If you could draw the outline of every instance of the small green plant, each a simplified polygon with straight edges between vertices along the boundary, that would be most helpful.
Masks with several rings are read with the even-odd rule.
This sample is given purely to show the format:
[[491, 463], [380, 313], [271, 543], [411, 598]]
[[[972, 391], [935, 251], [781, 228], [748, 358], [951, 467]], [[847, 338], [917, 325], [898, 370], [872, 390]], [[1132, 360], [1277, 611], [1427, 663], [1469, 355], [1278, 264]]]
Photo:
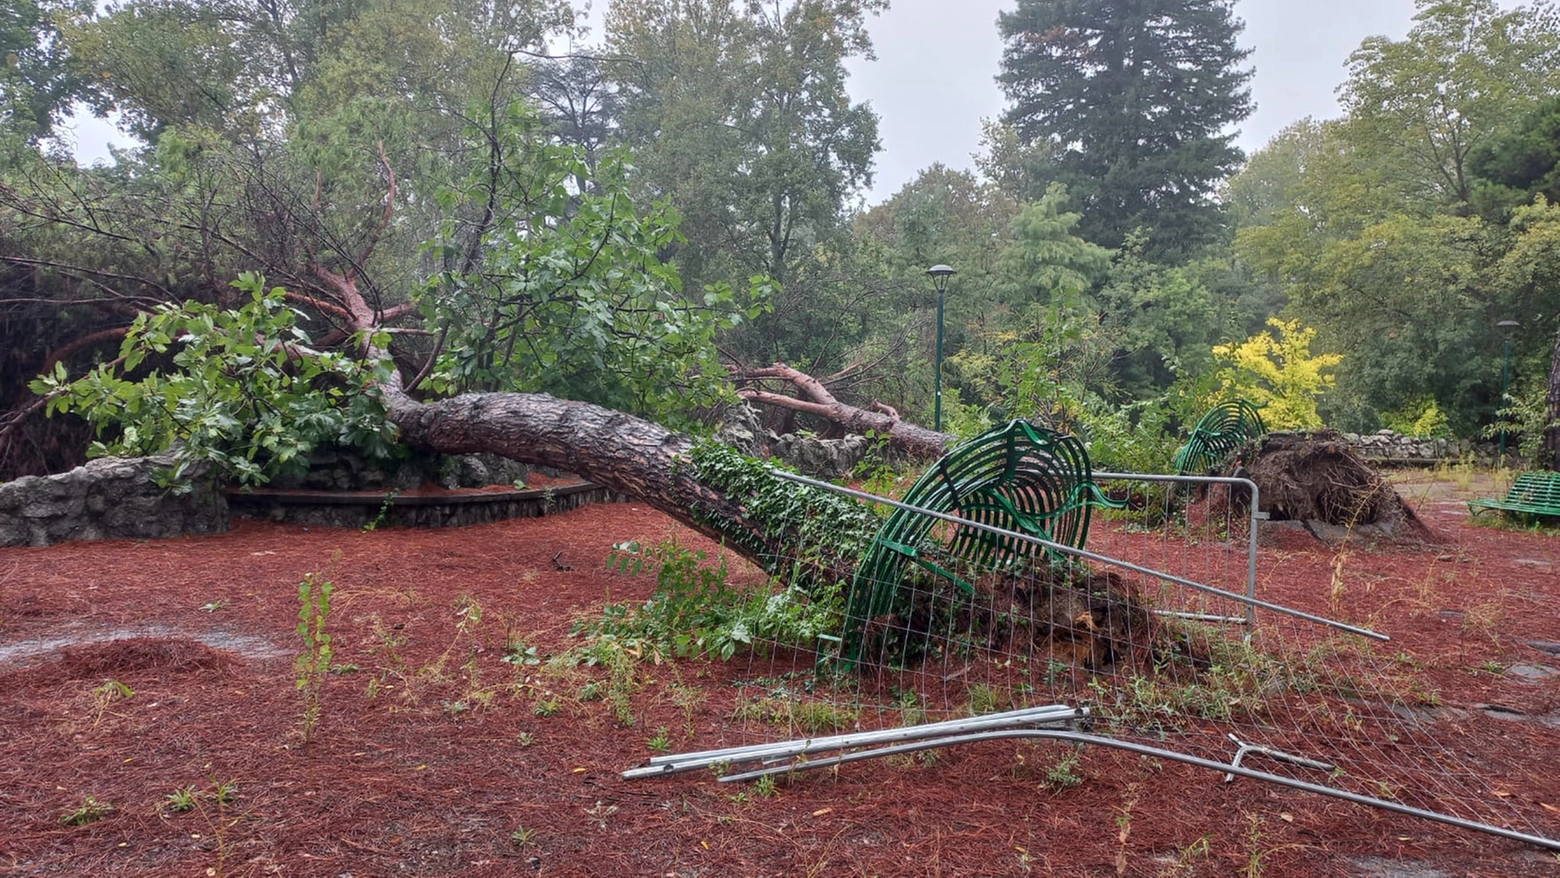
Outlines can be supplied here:
[[523, 748], [532, 746], [536, 743], [536, 739], [533, 733], [522, 731], [517, 734], [517, 745]]
[[1208, 860], [1211, 854], [1211, 835], [1203, 835], [1181, 850], [1176, 859], [1160, 874], [1165, 878], [1190, 878], [1197, 873], [1197, 864]]
[[1242, 874], [1243, 878], [1261, 878], [1263, 871], [1263, 859], [1268, 852], [1263, 849], [1263, 836], [1261, 818], [1257, 813], [1246, 813], [1247, 828], [1246, 835], [1247, 860]]
[[506, 641], [502, 662], [518, 667], [539, 665], [542, 661], [537, 647], [529, 644], [518, 638], [512, 636]]
[[533, 713], [539, 717], [551, 717], [557, 715], [561, 709], [556, 699], [545, 699], [537, 702], [533, 709]]
[[97, 800], [94, 796], [88, 795], [81, 805], [72, 810], [64, 812], [59, 819], [62, 824], [70, 826], [82, 826], [101, 820], [115, 810], [115, 806], [109, 802]]
[[179, 814], [193, 810], [196, 806], [196, 795], [194, 786], [190, 785], [181, 789], [177, 789], [165, 797], [168, 809]]
[[238, 785], [236, 780], [219, 782], [212, 778], [210, 792], [199, 791], [192, 785], [177, 789], [164, 798], [169, 810], [178, 813], [184, 813], [201, 807], [201, 799], [209, 799], [222, 809], [234, 803], [238, 796]]
[[1118, 813], [1116, 820], [1118, 831], [1118, 849], [1116, 861], [1117, 876], [1126, 875], [1129, 862], [1127, 846], [1132, 830], [1133, 813], [1139, 790], [1138, 784], [1132, 783], [1127, 786], [1122, 806]]
[[777, 795], [777, 783], [774, 775], [766, 775], [759, 778], [752, 784], [752, 788], [754, 795], [760, 798], [770, 798]]
[[687, 550], [673, 540], [648, 550], [633, 542], [616, 545], [608, 560], [609, 567], [633, 576], [654, 569], [657, 583], [653, 597], [637, 608], [609, 604], [600, 621], [578, 625], [575, 632], [596, 637], [611, 636], [655, 662], [665, 657], [685, 658], [708, 655], [727, 661], [740, 649], [751, 649], [766, 642], [807, 643], [837, 628], [843, 601], [837, 588], [804, 589], [777, 585], [770, 589], [733, 588], [728, 582], [728, 569], [724, 555], [711, 564], [705, 552]]
[[382, 503], [375, 516], [362, 527], [363, 532], [372, 532], [388, 524], [397, 497], [400, 489], [393, 489], [386, 493]]
[[983, 684], [977, 684], [970, 687], [968, 692], [969, 704], [969, 712], [971, 716], [979, 716], [997, 711], [999, 704], [999, 697], [997, 692], [993, 687]]
[[656, 735], [649, 739], [647, 743], [648, 748], [653, 752], [658, 752], [662, 753], [667, 752], [671, 749], [671, 742], [669, 737], [667, 728], [663, 726], [658, 728]]
[[305, 745], [311, 742], [321, 716], [323, 686], [330, 669], [333, 656], [332, 638], [327, 629], [331, 608], [330, 601], [334, 584], [310, 572], [299, 585], [300, 621], [296, 629], [302, 641], [303, 649], [295, 661], [296, 687], [303, 697], [302, 736]]
[[1078, 752], [1072, 748], [1063, 754], [1046, 770], [1046, 786], [1054, 791], [1059, 792], [1081, 785], [1084, 781], [1078, 772], [1080, 761]]
[[733, 719], [744, 721], [758, 720], [778, 725], [790, 726], [810, 735], [836, 733], [853, 726], [858, 716], [855, 711], [822, 701], [797, 701], [786, 698], [762, 698], [739, 706], [733, 713]]
[[537, 844], [536, 833], [533, 829], [523, 826], [518, 826], [510, 835], [511, 842], [518, 848], [533, 846]]
[[108, 710], [109, 706], [117, 700], [128, 700], [134, 696], [133, 690], [125, 684], [117, 680], [110, 679], [92, 690], [96, 713], [95, 722], [100, 722], [104, 714]]
[[897, 702], [901, 713], [900, 724], [907, 727], [922, 724], [928, 721], [927, 710], [915, 692], [905, 692], [900, 694]]
[[696, 687], [683, 685], [679, 683], [668, 686], [666, 691], [673, 703], [683, 711], [685, 727], [690, 735], [695, 731], [695, 718], [698, 707], [702, 704], [706, 697], [704, 692]]
[[628, 644], [613, 635], [602, 635], [591, 643], [571, 651], [559, 658], [576, 666], [591, 669], [605, 669], [606, 680], [592, 680], [580, 689], [580, 700], [586, 701], [604, 698], [611, 704], [616, 721], [627, 728], [635, 723], [632, 702], [632, 697], [638, 686], [637, 668], [643, 656], [642, 644]]

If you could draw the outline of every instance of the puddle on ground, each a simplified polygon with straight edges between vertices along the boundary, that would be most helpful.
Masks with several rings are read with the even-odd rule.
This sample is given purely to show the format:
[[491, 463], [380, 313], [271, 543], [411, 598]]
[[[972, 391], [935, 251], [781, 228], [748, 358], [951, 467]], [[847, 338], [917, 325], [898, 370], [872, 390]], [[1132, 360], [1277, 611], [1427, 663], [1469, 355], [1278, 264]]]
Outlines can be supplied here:
[[0, 666], [26, 664], [64, 648], [136, 638], [156, 637], [194, 640], [212, 648], [233, 652], [249, 659], [269, 659], [291, 657], [291, 653], [262, 637], [220, 630], [188, 631], [161, 625], [145, 625], [104, 630], [83, 630], [44, 637], [26, 639], [13, 643], [0, 644]]
[[1354, 867], [1360, 870], [1358, 874], [1372, 878], [1454, 878], [1451, 874], [1440, 870], [1426, 863], [1403, 860], [1395, 860], [1378, 857], [1356, 857], [1348, 860]]

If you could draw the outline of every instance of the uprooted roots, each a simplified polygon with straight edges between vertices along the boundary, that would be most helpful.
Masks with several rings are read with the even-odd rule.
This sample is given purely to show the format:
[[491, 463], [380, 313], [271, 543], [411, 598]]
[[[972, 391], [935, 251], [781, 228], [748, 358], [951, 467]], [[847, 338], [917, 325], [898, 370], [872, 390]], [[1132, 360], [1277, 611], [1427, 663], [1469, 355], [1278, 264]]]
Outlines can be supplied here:
[[1331, 430], [1312, 433], [1272, 433], [1254, 449], [1248, 449], [1247, 467], [1251, 478], [1259, 487], [1262, 507], [1273, 519], [1325, 524], [1342, 528], [1369, 528], [1372, 535], [1408, 542], [1436, 542], [1436, 538], [1381, 475], [1355, 455], [1341, 435]]
[[867, 621], [862, 630], [863, 654], [875, 660], [904, 665], [950, 649], [973, 649], [1018, 654], [1100, 670], [1120, 664], [1145, 665], [1153, 655], [1154, 619], [1128, 583], [1113, 574], [1099, 574], [1073, 564], [1041, 565], [1017, 572], [991, 572], [972, 581], [973, 595], [945, 580], [918, 583], [896, 611]]

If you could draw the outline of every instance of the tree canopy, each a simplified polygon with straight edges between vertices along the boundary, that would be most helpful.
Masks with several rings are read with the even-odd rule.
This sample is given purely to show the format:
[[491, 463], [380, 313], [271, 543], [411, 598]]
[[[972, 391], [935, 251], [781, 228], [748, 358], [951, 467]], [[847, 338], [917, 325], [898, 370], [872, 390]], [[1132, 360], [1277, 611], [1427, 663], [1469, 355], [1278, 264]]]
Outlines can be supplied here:
[[[1242, 166], [1234, 130], [1251, 110], [1248, 58], [1231, 0], [1022, 0], [999, 20], [1004, 119], [988, 122], [972, 171], [934, 164], [880, 204], [861, 204], [879, 146], [877, 113], [850, 93], [850, 65], [872, 59], [871, 24], [885, 0], [618, 0], [607, 7], [601, 38], [588, 44], [568, 2], [137, 0], [100, 9], [74, 0], [23, 0], [0, 24], [6, 60], [0, 76], [0, 473], [40, 472], [78, 461], [96, 429], [99, 450], [145, 450], [174, 440], [254, 481], [324, 442], [384, 443], [364, 418], [376, 412], [420, 436], [429, 405], [470, 427], [463, 397], [505, 401], [544, 393], [697, 431], [710, 410], [740, 395], [777, 408], [769, 427], [898, 432], [930, 419], [939, 382], [952, 429], [967, 433], [1019, 416], [1085, 435], [1103, 459], [1143, 461], [1221, 387], [1315, 402], [1292, 420], [1362, 430], [1406, 423], [1474, 437], [1502, 418], [1528, 449], [1544, 436], [1560, 454], [1559, 248], [1555, 246], [1560, 19], [1548, 0], [1507, 8], [1490, 0], [1424, 0], [1406, 37], [1366, 39], [1344, 68], [1340, 118], [1296, 121]], [[110, 113], [136, 142], [104, 167], [78, 168], [54, 130], [69, 112]], [[927, 266], [954, 265], [941, 321]], [[228, 377], [279, 401], [273, 410], [217, 386]], [[36, 417], [45, 409], [97, 413], [97, 426]], [[1506, 333], [1514, 352], [1510, 394], [1498, 392]], [[400, 409], [372, 392], [393, 365]], [[935, 451], [948, 437], [922, 429], [910, 444]]]

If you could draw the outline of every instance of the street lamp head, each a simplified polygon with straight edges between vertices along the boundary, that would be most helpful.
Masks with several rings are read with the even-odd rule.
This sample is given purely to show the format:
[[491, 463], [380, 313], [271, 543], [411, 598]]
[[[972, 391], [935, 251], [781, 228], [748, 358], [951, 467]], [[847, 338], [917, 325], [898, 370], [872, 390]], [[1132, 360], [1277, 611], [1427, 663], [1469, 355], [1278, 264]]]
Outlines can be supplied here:
[[935, 286], [939, 293], [945, 292], [949, 277], [955, 274], [955, 269], [948, 265], [944, 264], [937, 264], [926, 270], [926, 274], [932, 279]]
[[1497, 322], [1495, 326], [1499, 329], [1508, 334], [1516, 329], [1520, 328], [1521, 324], [1517, 320], [1508, 319]]

